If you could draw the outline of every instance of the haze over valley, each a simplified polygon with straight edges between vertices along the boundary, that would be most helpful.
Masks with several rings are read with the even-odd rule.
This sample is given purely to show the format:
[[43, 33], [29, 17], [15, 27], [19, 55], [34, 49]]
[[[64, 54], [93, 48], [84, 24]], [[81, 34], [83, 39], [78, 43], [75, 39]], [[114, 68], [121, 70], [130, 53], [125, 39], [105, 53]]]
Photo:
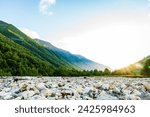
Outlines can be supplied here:
[[149, 56], [149, 51], [150, 49], [148, 44], [150, 36], [150, 31], [149, 4], [150, 4], [148, 0], [128, 0], [124, 1], [114, 0], [99, 0], [85, 0], [81, 1], [73, 0], [70, 2], [63, 0], [60, 1], [56, 0], [40, 0], [29, 2], [25, 0], [21, 1], [17, 0], [13, 1], [9, 0], [0, 0], [0, 8], [1, 20], [14, 25], [26, 34], [33, 38], [38, 38], [50, 43], [56, 47], [61, 48], [70, 52], [74, 54], [78, 54], [98, 63], [108, 66], [113, 70], [121, 68], [133, 63], [137, 62], [145, 57]]

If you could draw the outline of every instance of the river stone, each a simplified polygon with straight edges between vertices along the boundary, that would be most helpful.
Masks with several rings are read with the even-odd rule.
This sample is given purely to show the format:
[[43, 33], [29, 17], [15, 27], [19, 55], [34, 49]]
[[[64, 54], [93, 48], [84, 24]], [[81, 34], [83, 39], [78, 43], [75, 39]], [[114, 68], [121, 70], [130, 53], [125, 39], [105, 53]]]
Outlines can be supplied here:
[[0, 97], [4, 98], [5, 97], [9, 94], [3, 91], [0, 92]]
[[82, 87], [83, 86], [80, 86], [76, 88], [76, 90], [79, 94], [83, 94], [84, 90]]
[[118, 100], [118, 98], [109, 94], [108, 94], [104, 91], [102, 91], [100, 95], [97, 96], [96, 100]]
[[45, 89], [41, 91], [41, 95], [46, 96], [44, 97], [48, 97], [52, 95], [52, 93], [49, 89]]
[[27, 100], [28, 99], [35, 95], [34, 91], [24, 91], [22, 94], [23, 99]]
[[104, 90], [109, 90], [109, 84], [103, 84], [101, 88]]
[[13, 99], [14, 100], [21, 100], [23, 98], [20, 96]]
[[135, 89], [136, 90], [133, 90], [132, 94], [136, 95], [137, 96], [141, 96], [142, 93], [139, 91]]
[[35, 91], [36, 89], [35, 85], [34, 84], [30, 84], [29, 86], [28, 84], [27, 90], [30, 90]]
[[58, 82], [58, 87], [62, 87], [66, 85], [62, 82], [60, 82], [59, 84]]
[[121, 84], [120, 87], [122, 89], [126, 89], [128, 87], [124, 84]]
[[77, 97], [81, 97], [80, 96], [77, 90], [76, 89], [72, 89], [73, 96], [79, 98]]
[[44, 83], [40, 83], [36, 85], [36, 86], [39, 91], [47, 89], [46, 88]]
[[19, 85], [19, 90], [22, 92], [27, 90], [27, 86], [29, 86], [25, 83], [23, 83]]
[[58, 84], [54, 83], [52, 84], [52, 88], [58, 88]]
[[102, 83], [100, 82], [96, 83], [93, 84], [94, 87], [99, 89], [100, 87], [101, 89]]
[[120, 91], [125, 95], [129, 95], [132, 91], [128, 89], [125, 89]]
[[34, 95], [34, 96], [29, 99], [32, 100], [49, 100], [43, 96], [38, 95]]
[[141, 94], [141, 99], [144, 100], [150, 100], [150, 93], [146, 93], [142, 95]]
[[37, 89], [34, 90], [35, 95], [40, 95], [40, 91]]
[[89, 91], [95, 89], [92, 87], [85, 87], [84, 89], [84, 93], [88, 93]]
[[46, 84], [45, 82], [45, 87], [50, 89], [51, 87], [52, 89], [52, 83], [51, 82], [47, 82]]
[[60, 92], [56, 92], [54, 96], [53, 94], [55, 93], [53, 93], [51, 97], [55, 97], [56, 100], [62, 99], [62, 94]]
[[48, 100], [56, 100], [58, 98], [52, 97], [47, 97]]
[[4, 97], [4, 100], [9, 100], [13, 99], [13, 96], [9, 95], [8, 95]]
[[74, 93], [70, 90], [65, 90], [61, 92], [62, 98], [64, 98], [69, 95], [70, 96], [74, 95], [72, 94]]
[[120, 94], [121, 93], [119, 88], [115, 87], [113, 89], [113, 93], [116, 94]]
[[145, 89], [148, 91], [150, 91], [150, 84], [144, 84]]
[[125, 98], [125, 100], [140, 100], [142, 99], [138, 96], [134, 95], [126, 95]]
[[94, 99], [86, 95], [81, 98], [84, 100], [92, 100]]
[[11, 97], [12, 95], [15, 99], [16, 98], [22, 95], [20, 92], [21, 91], [12, 91], [11, 93]]
[[96, 90], [89, 90], [89, 92], [87, 93], [91, 99], [92, 97], [93, 99], [97, 97], [98, 93], [97, 94]]
[[11, 88], [4, 88], [4, 90], [3, 91], [7, 92], [11, 91]]
[[28, 99], [28, 92], [26, 91], [25, 90], [22, 94], [23, 99], [26, 100]]

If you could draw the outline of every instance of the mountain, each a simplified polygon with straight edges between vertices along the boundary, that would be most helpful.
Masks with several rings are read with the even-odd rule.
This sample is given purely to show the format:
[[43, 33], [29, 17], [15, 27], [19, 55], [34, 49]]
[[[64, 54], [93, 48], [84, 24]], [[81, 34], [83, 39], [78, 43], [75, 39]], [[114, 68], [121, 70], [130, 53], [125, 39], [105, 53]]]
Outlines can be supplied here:
[[143, 75], [143, 71], [145, 66], [145, 63], [148, 61], [150, 61], [150, 56], [148, 56], [144, 58], [132, 64], [131, 64], [128, 66], [118, 69], [113, 72], [113, 74], [122, 75]]
[[141, 71], [142, 75], [147, 76], [145, 77], [150, 77], [150, 56], [145, 57], [142, 61], [140, 61], [143, 65], [143, 67]]
[[22, 32], [14, 26], [5, 22], [1, 21], [0, 22], [0, 41], [1, 39], [0, 46], [0, 55], [1, 53], [0, 60], [0, 75], [51, 75], [56, 74], [55, 71], [59, 69], [80, 69], [70, 63], [66, 60], [58, 56], [51, 50], [46, 48]]
[[8, 75], [13, 76], [21, 76], [19, 75], [23, 76], [27, 75], [31, 76], [36, 75], [51, 75], [53, 74], [55, 70], [54, 66], [53, 66], [48, 62], [42, 60], [37, 57], [25, 48], [21, 46], [5, 36], [0, 33], [0, 77], [1, 75], [6, 76]]
[[108, 67], [101, 64], [95, 62], [84, 57], [80, 55], [76, 55], [69, 52], [65, 50], [58, 48], [54, 46], [50, 43], [39, 39], [34, 39], [45, 47], [49, 49], [50, 50], [54, 51], [56, 55], [60, 57], [61, 58], [65, 59], [66, 60], [70, 63], [78, 67], [83, 70], [93, 70], [95, 69], [100, 70], [104, 70], [105, 68], [109, 68]]
[[71, 54], [70, 52], [60, 49], [47, 42], [41, 40], [33, 39], [27, 35], [11, 24], [5, 23], [7, 22], [0, 21], [0, 71], [0, 75], [28, 75], [32, 76], [33, 75], [50, 75], [48, 76], [55, 75], [66, 75], [76, 73], [76, 74], [81, 70], [91, 70], [96, 69], [103, 70], [107, 67], [106, 66], [96, 63], [82, 56], [78, 55]]
[[51, 50], [46, 48], [38, 43], [33, 39], [28, 36], [22, 32], [14, 26], [10, 24], [6, 23], [2, 21], [0, 21], [0, 33], [7, 37], [8, 38], [12, 40], [18, 44], [29, 50], [30, 52], [39, 58], [44, 61], [46, 61], [53, 65], [53, 66], [58, 68], [59, 67], [64, 67], [72, 68], [76, 67], [74, 66], [65, 60], [60, 58]]
[[141, 63], [139, 64], [144, 65], [147, 60], [150, 60], [150, 55], [148, 56], [143, 58], [142, 60], [138, 61], [138, 63]]

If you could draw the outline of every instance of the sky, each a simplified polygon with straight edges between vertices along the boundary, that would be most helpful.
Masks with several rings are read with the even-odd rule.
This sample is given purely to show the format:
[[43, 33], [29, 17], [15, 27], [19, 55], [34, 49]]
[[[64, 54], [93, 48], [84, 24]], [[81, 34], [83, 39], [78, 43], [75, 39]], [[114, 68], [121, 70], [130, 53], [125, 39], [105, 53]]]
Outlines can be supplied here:
[[150, 54], [150, 48], [149, 44], [150, 36], [150, 0], [0, 0], [0, 20], [10, 23], [14, 25], [27, 34], [33, 38], [39, 38], [43, 40], [47, 41], [51, 43], [57, 47], [67, 50], [74, 54], [79, 54], [84, 56], [94, 61], [108, 66], [113, 69], [121, 68], [137, 61], [145, 57]]

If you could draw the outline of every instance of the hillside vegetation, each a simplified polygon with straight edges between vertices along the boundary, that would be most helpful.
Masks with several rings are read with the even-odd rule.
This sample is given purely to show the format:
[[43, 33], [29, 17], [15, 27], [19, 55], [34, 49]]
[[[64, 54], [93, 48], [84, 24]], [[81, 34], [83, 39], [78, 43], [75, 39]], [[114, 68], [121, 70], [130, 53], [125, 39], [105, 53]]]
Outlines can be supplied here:
[[134, 76], [138, 76], [142, 75], [144, 77], [149, 77], [150, 75], [150, 56], [148, 56], [139, 61], [126, 67], [119, 69], [113, 71], [112, 74], [113, 75], [125, 75]]
[[102, 70], [102, 71], [106, 68], [110, 68], [102, 64], [97, 63], [84, 57], [80, 55], [73, 54], [65, 50], [58, 48], [54, 46], [50, 43], [39, 39], [36, 39], [36, 41], [43, 45], [45, 47], [51, 50], [60, 58], [67, 60], [67, 61], [75, 66], [79, 67], [81, 70], [95, 70], [93, 69]]
[[33, 39], [26, 35], [18, 29], [12, 25], [10, 24], [8, 24], [4, 22], [0, 21], [0, 33], [1, 33], [8, 38], [12, 40], [18, 44], [29, 50], [29, 51], [39, 58], [50, 63], [55, 67], [64, 67], [73, 68], [73, 65], [72, 65], [68, 62], [66, 60], [62, 59], [57, 56], [56, 55], [53, 51], [46, 48], [38, 43]]
[[54, 46], [48, 42], [37, 39], [36, 40], [31, 38], [19, 30], [19, 29], [12, 25], [2, 21], [0, 21], [0, 76], [91, 76], [120, 75], [118, 76], [125, 75], [130, 75], [137, 76], [142, 75], [148, 77], [150, 76], [150, 56], [148, 56], [141, 60], [135, 63], [128, 66], [111, 72], [109, 68], [105, 65], [99, 64], [84, 57], [80, 55], [75, 55], [65, 50], [60, 49]]
[[[40, 43], [36, 40], [31, 38], [12, 25], [2, 21], [0, 21], [0, 76], [8, 76], [6, 75], [13, 76], [64, 76], [82, 76], [93, 75], [97, 74], [98, 75], [102, 75], [103, 73], [102, 71], [94, 70], [94, 67], [93, 69], [89, 71], [81, 68], [80, 64], [83, 64], [90, 67], [90, 63], [94, 63], [94, 62], [87, 59], [86, 58], [73, 55], [70, 53], [61, 49], [56, 48], [56, 47], [52, 48], [46, 47], [41, 43]], [[75, 61], [79, 64], [77, 65], [76, 63], [75, 65]], [[51, 43], [45, 42], [46, 43], [50, 44]], [[107, 69], [103, 72], [107, 71]]]
[[0, 33], [0, 75], [14, 75], [12, 76], [19, 75], [52, 75], [55, 69], [50, 63], [43, 61], [35, 56], [29, 51], [23, 47], [14, 42], [6, 37]]

